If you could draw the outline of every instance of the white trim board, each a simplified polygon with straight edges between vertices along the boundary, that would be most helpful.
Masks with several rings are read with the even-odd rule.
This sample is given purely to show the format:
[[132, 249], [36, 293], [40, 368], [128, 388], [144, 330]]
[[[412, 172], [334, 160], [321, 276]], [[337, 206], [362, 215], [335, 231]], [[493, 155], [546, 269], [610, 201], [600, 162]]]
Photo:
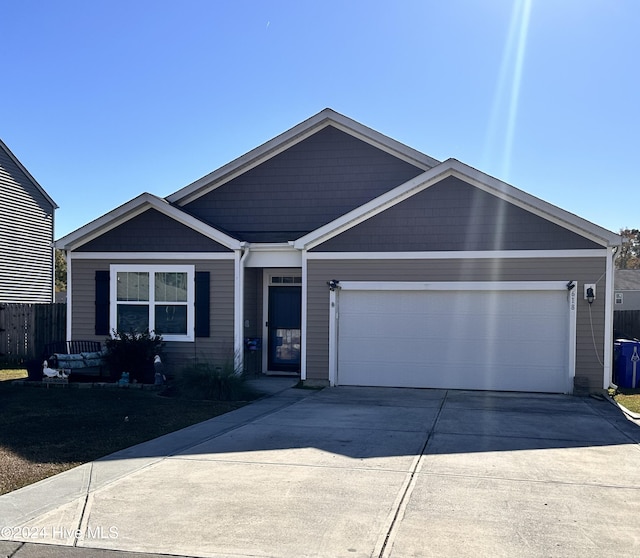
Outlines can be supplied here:
[[372, 281], [345, 281], [338, 283], [338, 289], [342, 290], [415, 291], [497, 291], [568, 290], [567, 285], [573, 281], [476, 281], [472, 282], [462, 281], [457, 282], [447, 281], [434, 282], [384, 281], [380, 282]]
[[105, 260], [109, 261], [120, 260], [172, 260], [191, 261], [214, 260], [231, 260], [235, 258], [235, 251], [223, 252], [80, 252], [72, 251], [68, 253], [73, 260]]
[[307, 252], [307, 260], [392, 260], [396, 259], [409, 260], [432, 259], [481, 259], [554, 258], [602, 258], [607, 256], [608, 251], [605, 247], [601, 249], [575, 250], [537, 250], [471, 251], [425, 251], [407, 252], [403, 251], [397, 252]]

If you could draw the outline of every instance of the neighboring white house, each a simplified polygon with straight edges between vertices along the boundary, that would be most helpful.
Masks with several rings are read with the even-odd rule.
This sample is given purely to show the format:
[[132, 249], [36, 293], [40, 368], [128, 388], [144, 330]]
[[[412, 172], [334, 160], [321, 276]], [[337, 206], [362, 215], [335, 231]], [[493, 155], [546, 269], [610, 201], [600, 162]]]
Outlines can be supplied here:
[[57, 205], [0, 139], [0, 303], [52, 303], [54, 298], [54, 213]]

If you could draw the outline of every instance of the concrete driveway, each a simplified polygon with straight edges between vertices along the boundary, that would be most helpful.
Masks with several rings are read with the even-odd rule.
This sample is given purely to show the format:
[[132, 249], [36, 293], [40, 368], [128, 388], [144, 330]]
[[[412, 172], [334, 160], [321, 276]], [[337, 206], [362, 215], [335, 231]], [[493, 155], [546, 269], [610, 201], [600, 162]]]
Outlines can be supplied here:
[[557, 556], [640, 556], [640, 429], [608, 402], [574, 397], [453, 391], [340, 387], [315, 391], [288, 389], [239, 410], [127, 450], [0, 497], [1, 538], [27, 542], [0, 542], [0, 553], [37, 556], [37, 542], [81, 547], [67, 550], [69, 556], [112, 556], [110, 552], [91, 553], [90, 548], [190, 556], [262, 557]]

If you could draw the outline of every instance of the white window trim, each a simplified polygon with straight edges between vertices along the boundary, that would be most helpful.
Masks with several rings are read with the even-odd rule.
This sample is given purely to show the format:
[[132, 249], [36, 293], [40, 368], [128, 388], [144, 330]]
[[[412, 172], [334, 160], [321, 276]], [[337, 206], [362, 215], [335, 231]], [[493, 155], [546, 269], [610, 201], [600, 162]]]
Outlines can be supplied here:
[[[152, 309], [155, 302], [154, 297], [155, 293], [153, 286], [155, 278], [154, 274], [158, 272], [187, 273], [187, 331], [187, 335], [162, 334], [163, 341], [193, 342], [195, 338], [195, 266], [191, 265], [147, 265], [125, 264], [111, 264], [110, 269], [110, 331], [114, 331], [117, 326], [117, 272], [144, 272], [149, 273], [150, 281], [149, 301], [144, 301]], [[153, 332], [154, 320], [154, 313], [149, 311], [149, 329]]]

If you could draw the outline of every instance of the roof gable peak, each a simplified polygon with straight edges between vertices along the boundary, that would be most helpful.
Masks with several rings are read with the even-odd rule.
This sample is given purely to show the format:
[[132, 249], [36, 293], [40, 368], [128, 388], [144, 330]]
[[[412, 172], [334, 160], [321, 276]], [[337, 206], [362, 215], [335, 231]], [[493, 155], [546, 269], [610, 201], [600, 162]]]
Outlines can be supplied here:
[[74, 250], [101, 235], [151, 208], [154, 209], [232, 250], [239, 249], [241, 244], [238, 240], [215, 228], [189, 215], [180, 209], [172, 205], [165, 200], [149, 193], [145, 192], [95, 220], [56, 241], [56, 247], [65, 250]]
[[399, 186], [302, 237], [293, 242], [296, 248], [309, 250], [395, 205], [432, 186], [449, 176], [455, 176], [477, 188], [546, 219], [606, 247], [620, 246], [621, 242], [620, 236], [599, 226], [523, 191], [509, 184], [480, 171], [453, 158], [450, 158]]
[[169, 202], [181, 206], [189, 203], [284, 151], [325, 128], [331, 126], [426, 171], [439, 163], [439, 161], [355, 121], [329, 108], [325, 108], [320, 112], [247, 153], [172, 194], [166, 198]]

